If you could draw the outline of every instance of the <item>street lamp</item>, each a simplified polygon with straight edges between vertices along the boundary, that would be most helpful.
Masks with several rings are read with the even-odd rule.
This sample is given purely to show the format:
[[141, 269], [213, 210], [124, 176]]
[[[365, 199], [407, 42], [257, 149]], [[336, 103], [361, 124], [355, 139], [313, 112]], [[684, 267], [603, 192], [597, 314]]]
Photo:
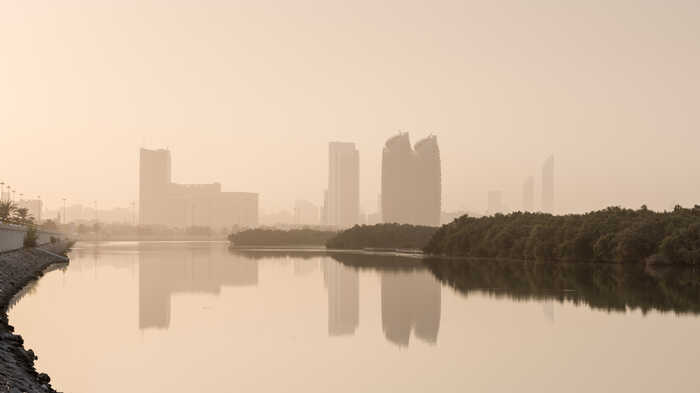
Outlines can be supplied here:
[[67, 223], [66, 214], [66, 198], [62, 198], [63, 202], [63, 223], [65, 224]]

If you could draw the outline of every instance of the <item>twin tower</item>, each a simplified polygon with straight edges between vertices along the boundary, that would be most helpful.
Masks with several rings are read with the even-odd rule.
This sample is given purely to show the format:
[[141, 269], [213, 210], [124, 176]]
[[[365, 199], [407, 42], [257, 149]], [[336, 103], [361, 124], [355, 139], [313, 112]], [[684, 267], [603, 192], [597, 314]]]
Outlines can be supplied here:
[[382, 166], [381, 205], [383, 221], [387, 223], [404, 223], [416, 225], [440, 226], [441, 204], [441, 168], [440, 153], [436, 136], [432, 135], [416, 143], [412, 149], [408, 133], [401, 133], [387, 140], [383, 151]]
[[[400, 133], [387, 141], [383, 150], [380, 205], [382, 222], [419, 225], [439, 226], [441, 213], [441, 167], [440, 154], [437, 142], [437, 137], [432, 135], [411, 146], [408, 133]], [[359, 203], [359, 153], [353, 143], [331, 142], [329, 146], [329, 176], [322, 214], [322, 224], [343, 228], [350, 227], [360, 222]]]

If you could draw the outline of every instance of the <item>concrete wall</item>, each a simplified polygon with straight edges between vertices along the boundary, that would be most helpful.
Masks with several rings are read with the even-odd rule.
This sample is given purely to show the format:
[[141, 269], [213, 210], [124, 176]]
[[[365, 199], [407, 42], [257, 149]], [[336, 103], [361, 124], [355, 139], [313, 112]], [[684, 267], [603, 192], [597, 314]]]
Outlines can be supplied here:
[[[27, 230], [27, 228], [22, 226], [5, 224], [0, 223], [0, 252], [3, 252], [18, 249], [23, 247], [24, 238]], [[67, 237], [63, 234], [53, 232], [39, 231], [38, 234], [38, 243], [41, 244], [49, 243], [51, 235], [63, 239]]]

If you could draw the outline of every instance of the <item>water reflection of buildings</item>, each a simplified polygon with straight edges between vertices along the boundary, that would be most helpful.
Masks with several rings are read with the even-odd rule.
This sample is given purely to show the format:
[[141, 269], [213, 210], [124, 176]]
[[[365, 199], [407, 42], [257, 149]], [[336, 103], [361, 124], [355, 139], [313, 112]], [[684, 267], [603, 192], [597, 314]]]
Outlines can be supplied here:
[[222, 287], [258, 285], [258, 266], [256, 261], [227, 253], [222, 250], [205, 247], [162, 246], [150, 250], [146, 247], [139, 253], [139, 328], [169, 328], [171, 316], [171, 298], [174, 293], [198, 293], [218, 295]]
[[[380, 274], [382, 327], [387, 340], [400, 346], [409, 346], [411, 331], [418, 338], [429, 343], [436, 343], [439, 331], [441, 314], [441, 285], [423, 265], [419, 260], [399, 257], [367, 255], [337, 254], [332, 257], [340, 263], [328, 261], [323, 265], [331, 269], [336, 266], [348, 269], [357, 275], [357, 269], [367, 269], [376, 271]], [[329, 291], [329, 308], [331, 307], [331, 296]], [[329, 309], [329, 326], [331, 313]]]
[[412, 329], [417, 337], [428, 343], [436, 343], [440, 324], [441, 306], [441, 286], [427, 270], [415, 270], [408, 272], [381, 272], [381, 281], [382, 326], [386, 337], [390, 341], [401, 346], [408, 346]]
[[328, 332], [330, 336], [354, 334], [359, 324], [359, 276], [357, 270], [351, 268], [338, 263], [328, 258], [324, 258], [323, 264], [324, 282], [327, 290], [328, 300]]

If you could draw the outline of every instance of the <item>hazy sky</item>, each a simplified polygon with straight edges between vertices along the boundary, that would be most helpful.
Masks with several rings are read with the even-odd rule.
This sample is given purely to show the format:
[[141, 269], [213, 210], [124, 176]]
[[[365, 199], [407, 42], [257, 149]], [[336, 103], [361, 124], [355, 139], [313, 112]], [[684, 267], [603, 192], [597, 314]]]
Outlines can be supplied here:
[[522, 182], [530, 174], [540, 187], [540, 166], [549, 154], [556, 155], [556, 211], [584, 211], [610, 205], [668, 207], [700, 202], [700, 2], [694, 1], [342, 1], [198, 1], [0, 0], [0, 178], [26, 194], [39, 195], [52, 207], [64, 196], [72, 203], [99, 200], [101, 206], [125, 206], [137, 196], [137, 158], [139, 146], [171, 148], [175, 182], [222, 182], [224, 190], [260, 192], [262, 210], [291, 209], [296, 198], [320, 203], [327, 180], [327, 142], [335, 140], [356, 142], [361, 155], [361, 199], [368, 210], [374, 210], [380, 183], [381, 150], [385, 140], [399, 130], [409, 131], [414, 142], [431, 132], [438, 135], [443, 161], [443, 208], [485, 211], [488, 189], [502, 189], [507, 207], [520, 209]]

